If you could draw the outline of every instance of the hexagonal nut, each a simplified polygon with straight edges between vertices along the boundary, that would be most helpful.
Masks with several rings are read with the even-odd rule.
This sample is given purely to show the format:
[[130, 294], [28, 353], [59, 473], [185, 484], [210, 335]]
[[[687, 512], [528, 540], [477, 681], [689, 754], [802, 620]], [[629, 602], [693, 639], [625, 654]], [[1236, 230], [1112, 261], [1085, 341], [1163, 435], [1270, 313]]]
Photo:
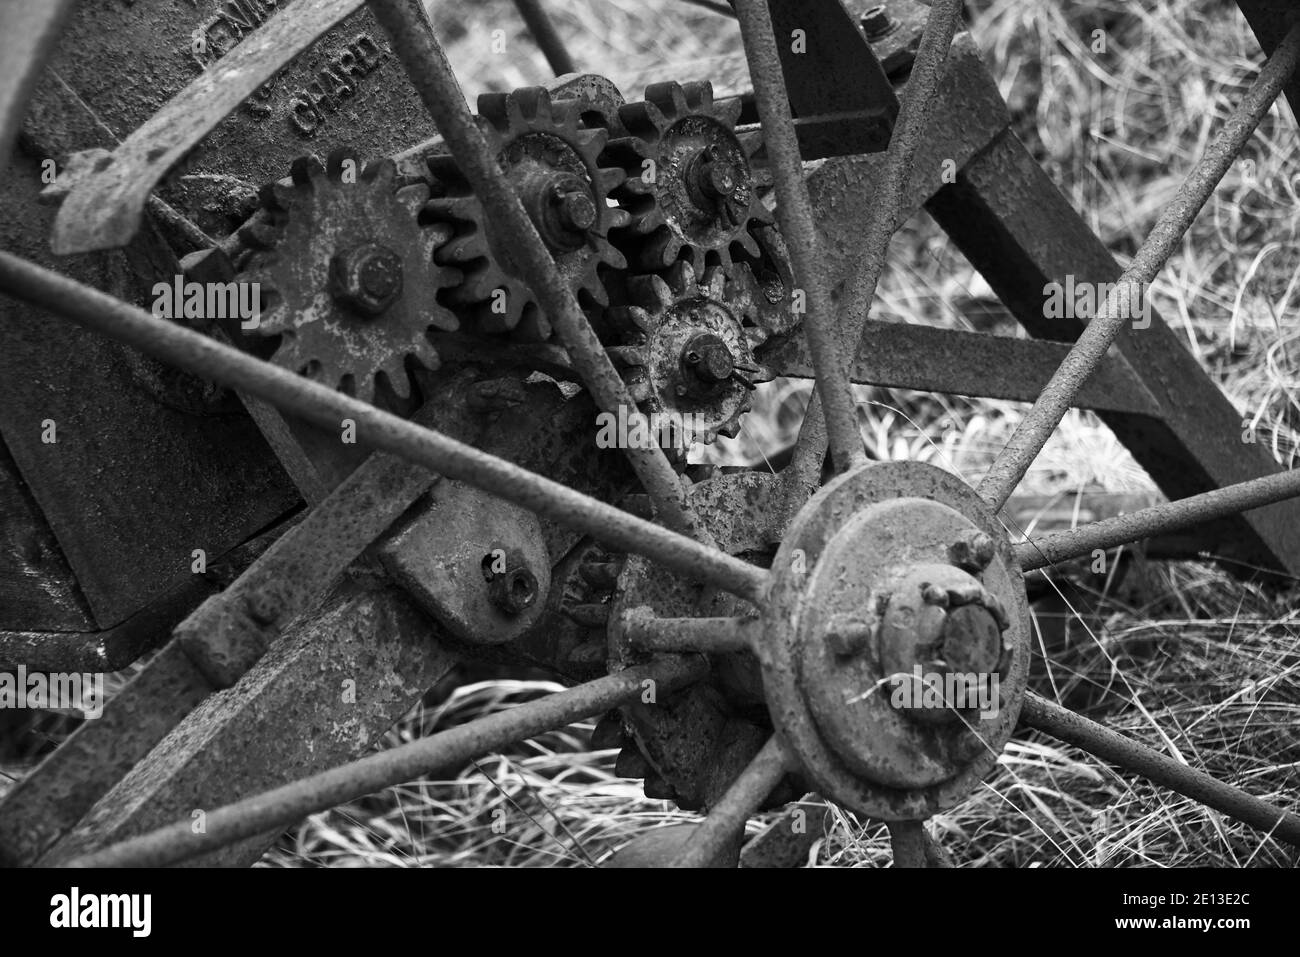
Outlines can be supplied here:
[[365, 316], [378, 316], [388, 309], [401, 295], [403, 285], [402, 258], [389, 248], [376, 243], [364, 243], [338, 252], [331, 258], [329, 269], [329, 290], [337, 302]]
[[531, 606], [538, 596], [539, 586], [536, 578], [528, 568], [521, 564], [511, 564], [504, 572], [492, 575], [488, 582], [490, 600], [504, 613], [511, 616], [518, 615]]

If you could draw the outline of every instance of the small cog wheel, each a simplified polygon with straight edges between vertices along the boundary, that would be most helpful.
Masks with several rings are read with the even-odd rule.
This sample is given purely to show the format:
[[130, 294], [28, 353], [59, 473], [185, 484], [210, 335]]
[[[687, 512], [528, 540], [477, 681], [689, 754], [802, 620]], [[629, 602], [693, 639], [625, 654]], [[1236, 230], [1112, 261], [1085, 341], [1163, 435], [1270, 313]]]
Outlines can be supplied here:
[[679, 260], [661, 276], [652, 273], [627, 280], [628, 304], [613, 307], [605, 313], [609, 329], [619, 343], [608, 350], [640, 408], [646, 414], [666, 413], [682, 429], [675, 447], [683, 449], [695, 442], [710, 442], [718, 434], [734, 436], [756, 383], [770, 380], [773, 376], [756, 362], [752, 349], [765, 335], [751, 323], [756, 312], [753, 283], [745, 266], [731, 272], [714, 264], [698, 280], [692, 264]]
[[[582, 127], [582, 100], [553, 100], [544, 88], [525, 88], [506, 94], [484, 94], [478, 100], [479, 122], [564, 279], [583, 305], [607, 305], [601, 274], [605, 269], [624, 270], [627, 261], [609, 241], [610, 230], [625, 225], [628, 215], [608, 202], [612, 191], [623, 179], [622, 169], [601, 167], [599, 158], [609, 136], [605, 129]], [[514, 332], [521, 340], [546, 341], [551, 328], [514, 261], [516, 237], [496, 235], [489, 224], [480, 199], [474, 194], [449, 155], [435, 155], [428, 162], [444, 193], [430, 202], [432, 216], [455, 227], [455, 236], [438, 252], [438, 262], [464, 269], [466, 281], [450, 294], [453, 304], [472, 306], [478, 331], [492, 333]]]
[[619, 117], [630, 135], [611, 140], [607, 152], [608, 162], [624, 167], [628, 177], [613, 195], [633, 215], [631, 226], [615, 234], [616, 241], [639, 268], [654, 271], [664, 269], [680, 258], [688, 259], [699, 275], [710, 261], [731, 266], [733, 246], [755, 260], [762, 255], [750, 229], [772, 221], [756, 190], [751, 161], [761, 142], [757, 137], [745, 144], [734, 133], [742, 108], [739, 99], [715, 102], [710, 82], [664, 83], [648, 86], [644, 101], [622, 107]]
[[240, 278], [262, 284], [264, 308], [257, 334], [282, 337], [272, 357], [277, 364], [365, 400], [399, 408], [411, 395], [408, 360], [429, 371], [438, 368], [438, 357], [427, 336], [428, 329], [455, 330], [460, 323], [436, 298], [460, 280], [458, 271], [435, 264], [434, 251], [451, 236], [445, 225], [421, 225], [420, 216], [430, 195], [427, 184], [398, 185], [394, 164], [386, 160], [358, 169], [358, 161], [338, 151], [324, 164], [312, 156], [294, 162], [290, 180], [265, 187], [261, 200], [270, 217], [244, 236], [256, 248]]

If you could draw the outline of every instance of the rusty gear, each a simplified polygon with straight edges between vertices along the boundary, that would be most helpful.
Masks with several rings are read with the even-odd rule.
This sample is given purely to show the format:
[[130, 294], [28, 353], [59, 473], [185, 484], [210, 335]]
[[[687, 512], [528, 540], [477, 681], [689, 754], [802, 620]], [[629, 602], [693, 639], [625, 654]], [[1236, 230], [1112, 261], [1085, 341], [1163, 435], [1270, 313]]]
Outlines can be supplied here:
[[648, 86], [644, 101], [622, 107], [619, 117], [630, 135], [612, 140], [607, 151], [608, 161], [622, 166], [629, 175], [614, 195], [634, 216], [630, 226], [614, 235], [636, 266], [652, 271], [666, 268], [681, 257], [689, 260], [699, 275], [711, 261], [730, 266], [735, 246], [755, 260], [762, 256], [750, 229], [771, 221], [755, 187], [751, 160], [760, 143], [758, 136], [743, 143], [734, 132], [742, 108], [739, 99], [715, 102], [710, 82], [665, 83]]
[[[603, 128], [587, 129], [581, 126], [582, 100], [553, 101], [544, 88], [525, 88], [506, 94], [485, 94], [478, 99], [480, 123], [560, 272], [582, 305], [605, 305], [607, 300], [600, 273], [605, 269], [624, 269], [627, 261], [609, 242], [609, 231], [626, 223], [627, 214], [608, 203], [611, 192], [625, 176], [621, 169], [602, 168], [598, 159], [609, 135]], [[513, 260], [513, 237], [494, 236], [480, 203], [448, 155], [436, 155], [428, 161], [444, 192], [429, 204], [433, 217], [454, 225], [457, 233], [438, 253], [438, 262], [465, 269], [465, 282], [449, 296], [454, 304], [473, 306], [478, 331], [496, 333], [515, 330], [520, 338], [541, 342], [549, 337], [550, 327]]]
[[459, 272], [434, 263], [434, 250], [451, 235], [445, 225], [423, 226], [419, 218], [430, 193], [427, 184], [398, 185], [394, 164], [386, 160], [358, 169], [358, 160], [335, 152], [324, 166], [314, 157], [302, 157], [292, 166], [292, 181], [273, 184], [262, 191], [262, 202], [269, 215], [241, 234], [255, 249], [241, 278], [262, 283], [264, 308], [257, 334], [281, 337], [273, 358], [280, 365], [368, 401], [398, 406], [411, 395], [407, 360], [427, 369], [436, 369], [439, 360], [426, 334], [429, 329], [454, 330], [459, 326], [455, 315], [437, 303], [438, 292], [459, 282]]
[[628, 304], [611, 308], [606, 316], [611, 333], [620, 343], [609, 350], [634, 398], [646, 414], [669, 413], [683, 434], [676, 436], [682, 449], [698, 441], [711, 441], [718, 433], [734, 437], [755, 385], [773, 377], [756, 362], [752, 347], [766, 337], [753, 323], [757, 308], [754, 287], [747, 267], [710, 267], [699, 282], [691, 263], [679, 260], [662, 276], [652, 274], [635, 277], [627, 282]]

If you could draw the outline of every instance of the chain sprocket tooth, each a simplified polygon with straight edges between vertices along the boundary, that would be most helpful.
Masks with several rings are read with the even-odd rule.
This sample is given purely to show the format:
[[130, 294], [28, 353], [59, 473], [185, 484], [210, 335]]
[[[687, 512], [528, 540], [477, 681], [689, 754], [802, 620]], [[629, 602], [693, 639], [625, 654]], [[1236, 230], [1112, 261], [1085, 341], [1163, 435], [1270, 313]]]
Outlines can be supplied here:
[[620, 111], [620, 120], [630, 135], [612, 140], [605, 152], [608, 163], [623, 166], [628, 179], [613, 195], [632, 214], [633, 222], [613, 234], [616, 243], [640, 269], [662, 270], [681, 257], [689, 259], [700, 274], [712, 261], [728, 267], [733, 261], [733, 246], [752, 258], [761, 254], [750, 230], [771, 220], [758, 195], [751, 161], [760, 144], [757, 137], [743, 141], [734, 134], [741, 108], [739, 100], [715, 101], [711, 84], [667, 82], [647, 87], [644, 102], [629, 104]]
[[391, 159], [363, 165], [350, 150], [335, 150], [323, 162], [310, 155], [293, 162], [289, 179], [264, 188], [260, 194], [269, 220], [241, 277], [261, 283], [268, 307], [256, 332], [264, 336], [281, 336], [273, 358], [278, 364], [372, 403], [378, 398], [397, 411], [405, 411], [413, 391], [407, 362], [423, 369], [437, 369], [438, 358], [426, 334], [430, 329], [455, 330], [460, 325], [454, 314], [438, 303], [439, 294], [461, 282], [461, 272], [437, 263], [436, 250], [452, 236], [446, 224], [422, 225], [421, 218], [429, 199], [428, 183], [400, 182]]

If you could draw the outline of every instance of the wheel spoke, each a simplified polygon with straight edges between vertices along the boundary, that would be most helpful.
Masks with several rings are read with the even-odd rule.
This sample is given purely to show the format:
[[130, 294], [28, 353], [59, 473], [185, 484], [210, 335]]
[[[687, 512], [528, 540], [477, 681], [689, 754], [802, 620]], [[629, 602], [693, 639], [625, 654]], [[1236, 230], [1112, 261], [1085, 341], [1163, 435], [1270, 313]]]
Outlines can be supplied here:
[[802, 161], [769, 11], [764, 0], [734, 0], [777, 193], [776, 214], [792, 260], [796, 287], [804, 292], [808, 304], [803, 325], [817, 375], [817, 387], [826, 415], [830, 446], [838, 471], [866, 464], [865, 452], [858, 429], [844, 353], [835, 327], [823, 257], [802, 170]]
[[945, 868], [953, 866], [952, 860], [942, 848], [926, 832], [923, 821], [890, 821], [888, 825], [892, 845], [894, 867], [911, 869], [926, 868]]
[[761, 620], [756, 618], [656, 618], [646, 614], [630, 613], [624, 619], [624, 634], [633, 645], [644, 651], [670, 652], [729, 653], [753, 649], [759, 638], [762, 626]]
[[1199, 524], [1279, 502], [1300, 495], [1300, 469], [1271, 475], [1093, 523], [1079, 528], [1056, 533], [1015, 545], [1014, 553], [1022, 571], [1033, 570], [1091, 553], [1094, 549], [1108, 549], [1160, 534], [1182, 530]]
[[1300, 816], [1279, 808], [1193, 768], [1049, 701], [1029, 691], [1026, 695], [1021, 714], [1021, 722], [1080, 748], [1095, 756], [1132, 772], [1296, 846], [1300, 846]]
[[736, 558], [484, 452], [176, 324], [156, 319], [145, 311], [61, 275], [0, 251], [0, 289], [110, 336], [194, 374], [258, 396], [280, 409], [334, 432], [348, 419], [356, 423], [358, 443], [395, 454], [455, 480], [462, 481], [621, 549], [642, 555], [752, 601], [760, 601], [766, 590], [769, 573]]
[[[884, 162], [884, 167], [864, 229], [863, 255], [846, 286], [839, 314], [843, 330], [841, 352], [846, 355], [850, 375], [854, 360], [870, 341], [865, 335], [869, 311], [892, 238], [902, 224], [903, 208], [918, 146], [922, 141], [963, 7], [961, 0], [936, 0], [928, 16]], [[810, 400], [788, 471], [792, 489], [815, 488], [827, 445], [827, 431], [818, 392]]]
[[792, 766], [792, 760], [777, 737], [773, 736], [709, 812], [705, 820], [696, 830], [686, 850], [674, 863], [674, 867], [709, 867], [714, 865], [732, 842], [738, 842], [746, 821], [754, 814]]
[[[447, 57], [431, 30], [420, 0], [370, 0], [371, 9], [387, 34], [412, 83], [488, 217], [501, 234], [513, 237], [512, 249], [521, 273], [568, 351], [574, 365], [600, 409], [617, 416], [622, 409], [630, 416], [640, 415], [630, 393], [582, 311], [471, 114]], [[656, 446], [650, 449], [630, 448], [625, 451], [665, 525], [699, 538], [703, 531], [690, 513], [682, 483], [662, 450]]]
[[1133, 259], [1026, 416], [1022, 420], [977, 490], [995, 510], [1000, 510], [1047, 441], [1130, 318], [1138, 316], [1144, 292], [1163, 267], [1275, 101], [1300, 61], [1300, 24], [1296, 24], [1269, 59], [1250, 88], [1172, 200]]
[[547, 60], [550, 67], [557, 76], [577, 72], [577, 68], [573, 59], [543, 5], [541, 0], [515, 0], [515, 4], [526, 24], [530, 33]]
[[70, 861], [73, 866], [100, 867], [167, 866], [245, 839], [290, 826], [310, 815], [422, 776], [458, 768], [473, 758], [617, 706], [643, 693], [643, 682], [654, 681], [660, 694], [698, 679], [707, 669], [699, 659], [673, 658], [635, 667], [471, 722], [443, 732], [331, 769], [206, 813], [206, 831], [197, 835], [187, 819]]

